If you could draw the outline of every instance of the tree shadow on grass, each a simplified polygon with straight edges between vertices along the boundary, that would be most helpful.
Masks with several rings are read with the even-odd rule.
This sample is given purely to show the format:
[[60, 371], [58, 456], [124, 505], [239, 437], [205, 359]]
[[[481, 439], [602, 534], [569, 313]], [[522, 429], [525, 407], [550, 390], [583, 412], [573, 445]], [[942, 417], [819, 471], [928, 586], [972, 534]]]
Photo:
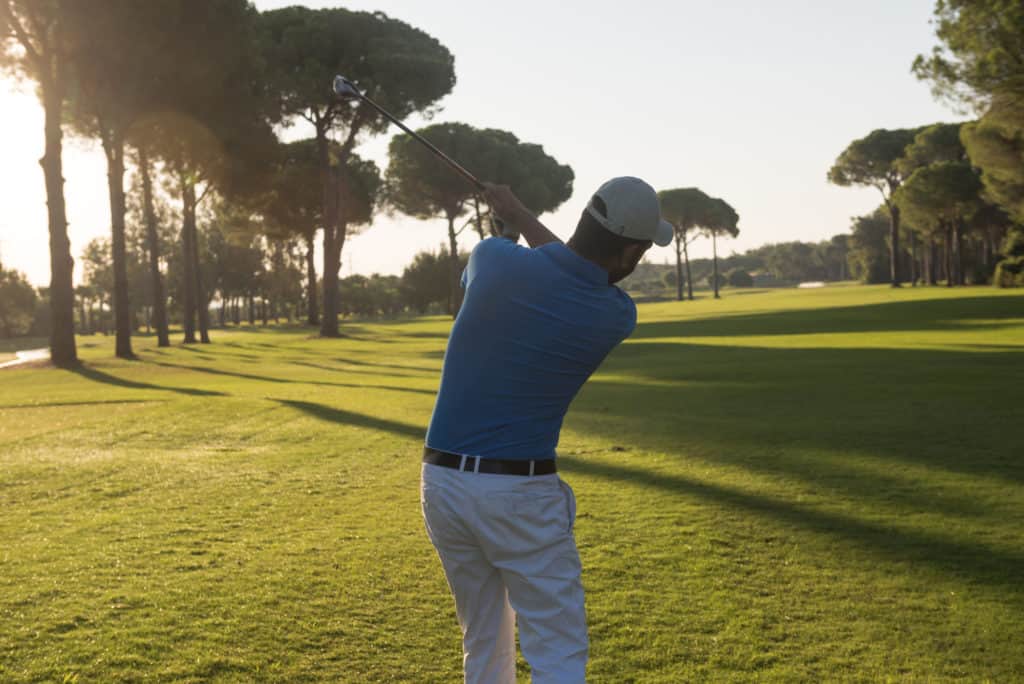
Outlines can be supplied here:
[[821, 534], [837, 536], [861, 546], [872, 553], [878, 553], [890, 560], [927, 564], [942, 571], [957, 575], [968, 575], [971, 579], [989, 585], [1008, 588], [1019, 599], [1024, 575], [1024, 554], [1001, 550], [969, 540], [953, 541], [941, 536], [919, 531], [902, 530], [836, 513], [823, 511], [769, 497], [679, 475], [648, 471], [634, 467], [589, 461], [563, 456], [558, 459], [572, 471], [592, 476], [626, 482], [683, 496], [701, 498]]
[[424, 395], [433, 397], [437, 394], [436, 390], [376, 384], [337, 383], [318, 383], [333, 386], [357, 389], [375, 389]]
[[96, 369], [82, 365], [70, 371], [92, 381], [123, 388], [132, 389], [165, 391], [192, 396], [230, 396], [223, 392], [190, 388], [171, 387], [140, 382], [117, 377]]
[[184, 364], [179, 364], [155, 361], [150, 362], [161, 367], [174, 369], [191, 371], [213, 375], [238, 378], [243, 379], [261, 382], [284, 383], [292, 383], [297, 382], [292, 380], [226, 370], [209, 367]]
[[188, 352], [195, 355], [195, 357], [204, 360], [211, 361], [215, 360], [214, 357], [208, 355], [196, 349], [189, 345], [183, 344], [177, 348], [182, 351]]
[[283, 405], [300, 411], [308, 415], [327, 422], [343, 425], [368, 428], [388, 432], [398, 436], [420, 440], [424, 439], [426, 430], [425, 426], [418, 426], [327, 406], [323, 404], [305, 401], [280, 399], [271, 399]]
[[408, 365], [404, 365], [365, 361], [356, 359], [344, 358], [335, 358], [334, 361], [347, 364], [363, 366], [378, 367], [403, 370], [409, 370], [427, 372], [437, 372], [439, 368], [435, 367]]
[[657, 321], [640, 325], [631, 338], [761, 336], [837, 333], [933, 331], [995, 330], [1016, 325], [1011, 319], [1024, 319], [1024, 295], [995, 296], [893, 302], [823, 309], [805, 309], [749, 314], [726, 315], [695, 320]]
[[[611, 356], [599, 375], [583, 389], [570, 414], [568, 424], [581, 433], [602, 434], [617, 444], [628, 436], [638, 448], [699, 454], [703, 459], [765, 472], [796, 473], [843, 487], [832, 464], [815, 465], [793, 453], [811, 451], [871, 454], [895, 464], [914, 464], [965, 475], [988, 476], [1019, 485], [1024, 483], [1024, 458], [1011, 445], [1024, 444], [1024, 425], [1015, 398], [1024, 381], [1024, 349], [1015, 352], [847, 348], [792, 349], [661, 343], [625, 344]], [[859, 480], [848, 476], [846, 487], [857, 487]]]
[[158, 402], [161, 400], [153, 399], [125, 399], [123, 400], [107, 400], [85, 401], [62, 401], [31, 403], [11, 405], [0, 405], [0, 410], [13, 409], [25, 409], [57, 407], [85, 406], [127, 404], [141, 404]]
[[389, 371], [398, 370], [411, 371], [411, 373], [402, 373], [367, 371], [363, 371], [314, 363], [309, 361], [292, 360], [288, 363], [339, 373], [370, 373], [378, 375], [388, 375], [396, 377], [418, 377], [412, 373], [437, 373], [441, 369], [418, 366], [405, 366], [394, 364], [371, 362], [341, 358], [332, 359], [337, 363], [371, 369], [376, 368], [383, 368]]
[[[164, 367], [222, 376], [232, 377], [259, 382], [308, 385], [331, 387], [339, 387], [363, 389], [380, 389], [394, 391], [432, 395], [436, 394], [435, 390], [387, 385], [346, 383], [314, 380], [279, 378], [201, 366], [197, 366], [153, 361], [154, 364]], [[373, 375], [396, 375], [388, 373], [373, 373]], [[360, 372], [358, 371], [337, 371], [341, 372]]]

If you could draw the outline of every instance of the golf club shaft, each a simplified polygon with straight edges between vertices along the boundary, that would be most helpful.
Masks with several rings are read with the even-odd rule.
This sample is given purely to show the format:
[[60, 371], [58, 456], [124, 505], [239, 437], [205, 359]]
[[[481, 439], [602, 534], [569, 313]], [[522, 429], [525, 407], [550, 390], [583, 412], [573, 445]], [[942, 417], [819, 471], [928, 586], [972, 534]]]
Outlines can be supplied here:
[[387, 111], [357, 89], [355, 89], [357, 96], [418, 141], [424, 145], [451, 166], [457, 172], [476, 187], [478, 191], [483, 192], [485, 188], [484, 184], [466, 169], [427, 140], [408, 127], [400, 120]]

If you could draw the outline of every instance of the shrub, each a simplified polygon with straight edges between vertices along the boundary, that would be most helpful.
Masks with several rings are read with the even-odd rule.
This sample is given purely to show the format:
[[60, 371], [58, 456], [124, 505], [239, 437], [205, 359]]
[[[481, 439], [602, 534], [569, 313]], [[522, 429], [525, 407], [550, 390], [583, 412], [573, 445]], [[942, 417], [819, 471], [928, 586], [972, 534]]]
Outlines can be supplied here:
[[24, 275], [17, 271], [4, 269], [0, 264], [0, 338], [12, 337], [26, 334], [30, 329], [37, 309], [38, 297], [35, 290], [28, 282]]
[[742, 288], [753, 287], [753, 278], [747, 271], [741, 268], [736, 268], [731, 270], [726, 274], [726, 278], [729, 285], [733, 287]]
[[[706, 281], [709, 288], [714, 288], [714, 274], [707, 274]], [[724, 287], [726, 283], [726, 279], [723, 274], [719, 273], [718, 276], [718, 284], [719, 288]]]
[[1020, 287], [1024, 287], [1024, 256], [1007, 257], [997, 264], [993, 280], [993, 284], [1000, 288]]

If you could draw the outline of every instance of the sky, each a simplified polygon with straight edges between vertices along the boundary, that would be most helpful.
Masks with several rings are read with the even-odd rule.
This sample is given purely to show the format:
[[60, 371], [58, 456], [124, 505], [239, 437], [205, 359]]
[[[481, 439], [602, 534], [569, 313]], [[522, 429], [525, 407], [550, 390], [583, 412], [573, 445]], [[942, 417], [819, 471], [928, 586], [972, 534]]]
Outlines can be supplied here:
[[[380, 10], [434, 35], [454, 54], [457, 84], [433, 119], [508, 130], [574, 168], [574, 195], [557, 211], [540, 217], [555, 233], [567, 239], [592, 192], [608, 178], [623, 175], [641, 176], [658, 190], [695, 186], [734, 205], [740, 216], [740, 236], [720, 243], [723, 254], [788, 240], [818, 241], [849, 230], [850, 217], [871, 212], [881, 199], [875, 190], [834, 187], [824, 180], [829, 166], [849, 142], [877, 128], [907, 127], [959, 118], [932, 98], [928, 87], [909, 72], [914, 56], [933, 47], [932, 0], [795, 0], [647, 1], [630, 2], [525, 0], [504, 4], [450, 0], [360, 0], [343, 4], [349, 9]], [[49, 252], [43, 177], [38, 161], [43, 149], [43, 115], [30, 85], [0, 81], [0, 185], [5, 203], [0, 213], [0, 260], [41, 286], [49, 282]], [[399, 273], [417, 251], [436, 248], [445, 241], [446, 222], [381, 215], [368, 230], [346, 242], [341, 274]], [[104, 158], [96, 143], [66, 137], [64, 160], [72, 253], [77, 257], [92, 238], [110, 235]], [[388, 134], [366, 141], [358, 151], [385, 167]], [[303, 121], [285, 132], [287, 138], [311, 137], [312, 128]], [[648, 252], [655, 264], [675, 259], [671, 246]], [[710, 240], [699, 240], [690, 248], [691, 257], [710, 256]], [[261, 11], [296, 3], [277, 0], [256, 0]], [[470, 248], [476, 238], [467, 229], [462, 245]], [[306, 5], [319, 8], [337, 3], [309, 1]], [[425, 125], [425, 119], [413, 117], [409, 125]]]

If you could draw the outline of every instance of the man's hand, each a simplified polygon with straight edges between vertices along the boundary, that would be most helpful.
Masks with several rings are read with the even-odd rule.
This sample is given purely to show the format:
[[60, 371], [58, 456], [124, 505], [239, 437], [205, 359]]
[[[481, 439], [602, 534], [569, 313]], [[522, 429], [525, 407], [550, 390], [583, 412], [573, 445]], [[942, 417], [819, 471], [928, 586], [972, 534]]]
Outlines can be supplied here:
[[531, 247], [536, 247], [549, 242], [560, 242], [560, 239], [544, 226], [515, 195], [509, 186], [485, 183], [484, 197], [495, 215], [505, 223], [507, 227], [517, 233], [521, 233]]
[[522, 220], [524, 216], [532, 216], [529, 211], [515, 195], [509, 186], [489, 183], [484, 183], [485, 188], [484, 195], [486, 201], [490, 206], [495, 215], [507, 223], [512, 224]]

